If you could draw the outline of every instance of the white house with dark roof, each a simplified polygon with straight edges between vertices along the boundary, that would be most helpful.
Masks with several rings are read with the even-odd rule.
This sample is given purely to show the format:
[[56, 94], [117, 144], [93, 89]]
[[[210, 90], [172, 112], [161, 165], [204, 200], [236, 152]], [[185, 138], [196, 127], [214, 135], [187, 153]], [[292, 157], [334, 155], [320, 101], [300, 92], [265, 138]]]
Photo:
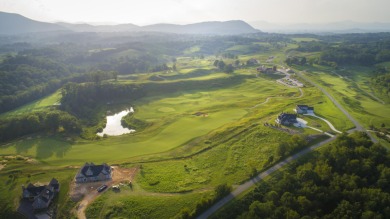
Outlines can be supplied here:
[[310, 114], [314, 113], [314, 107], [311, 107], [307, 105], [297, 105], [296, 108], [296, 112], [299, 114]]
[[112, 172], [111, 167], [104, 163], [101, 165], [95, 165], [92, 163], [85, 163], [85, 165], [81, 167], [75, 178], [76, 182], [77, 183], [92, 182], [109, 180], [112, 179]]
[[277, 118], [275, 121], [276, 121], [276, 123], [287, 126], [292, 125], [292, 124], [297, 123], [297, 114], [285, 113], [281, 113]]

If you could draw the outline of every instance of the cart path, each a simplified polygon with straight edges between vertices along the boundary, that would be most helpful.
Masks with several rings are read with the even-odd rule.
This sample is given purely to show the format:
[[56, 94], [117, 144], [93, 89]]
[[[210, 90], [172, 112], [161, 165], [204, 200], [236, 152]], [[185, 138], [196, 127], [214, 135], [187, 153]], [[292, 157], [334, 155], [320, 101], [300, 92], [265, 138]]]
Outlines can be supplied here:
[[327, 120], [324, 118], [318, 116], [313, 113], [308, 113], [310, 114], [303, 114], [306, 116], [311, 116], [322, 120], [327, 123], [330, 128], [334, 131], [340, 134], [342, 133], [342, 132], [338, 130], [334, 127], [332, 123], [331, 123]]
[[329, 98], [338, 109], [345, 114], [350, 121], [354, 124], [356, 128], [349, 131], [353, 131], [355, 130], [360, 131], [364, 131], [370, 138], [375, 144], [376, 142], [377, 144], [378, 140], [374, 138], [370, 132], [368, 132], [360, 125], [358, 121], [353, 118], [341, 105], [341, 104], [332, 97], [327, 91], [307, 77], [300, 72], [297, 72], [297, 75], [311, 84], [316, 87]]

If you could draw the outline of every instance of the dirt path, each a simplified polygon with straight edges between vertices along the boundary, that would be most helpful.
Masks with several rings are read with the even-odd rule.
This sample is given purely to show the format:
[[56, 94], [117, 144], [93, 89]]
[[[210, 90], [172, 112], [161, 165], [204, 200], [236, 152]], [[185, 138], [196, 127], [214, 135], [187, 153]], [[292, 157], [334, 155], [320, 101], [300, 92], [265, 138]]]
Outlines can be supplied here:
[[[74, 181], [71, 185], [71, 199], [75, 201], [81, 200], [79, 204], [76, 208], [75, 211], [77, 218], [82, 219], [86, 219], [85, 211], [89, 204], [93, 202], [99, 195], [104, 193], [114, 185], [122, 183], [128, 183], [132, 181], [138, 169], [136, 168], [126, 169], [128, 168], [121, 168], [117, 166], [112, 166], [113, 170], [112, 176], [112, 180], [108, 181], [97, 182], [77, 184]], [[107, 185], [107, 189], [99, 193], [96, 189], [103, 185]]]
[[[271, 98], [278, 98], [278, 97], [272, 96], [268, 96], [270, 97], [267, 97], [265, 101], [261, 103], [259, 103], [247, 109], [252, 109], [257, 108], [257, 107], [262, 105], [268, 103]], [[301, 94], [297, 97], [293, 97], [294, 99], [303, 97], [304, 94], [302, 89], [300, 88], [298, 88], [298, 89], [300, 93]], [[283, 98], [284, 97], [280, 97], [279, 98]]]

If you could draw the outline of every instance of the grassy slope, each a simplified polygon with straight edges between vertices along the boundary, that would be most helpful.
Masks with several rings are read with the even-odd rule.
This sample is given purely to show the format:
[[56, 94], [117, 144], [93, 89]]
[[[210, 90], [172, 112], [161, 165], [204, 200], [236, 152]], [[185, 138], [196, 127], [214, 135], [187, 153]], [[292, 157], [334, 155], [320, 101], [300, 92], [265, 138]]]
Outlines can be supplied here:
[[[142, 218], [137, 209], [148, 212], [147, 217], [158, 215], [174, 216], [184, 205], [192, 210], [197, 200], [204, 196], [203, 190], [209, 191], [214, 186], [222, 183], [237, 184], [248, 178], [253, 168], [261, 170], [270, 156], [275, 153], [277, 143], [287, 138], [287, 134], [263, 126], [263, 122], [273, 122], [276, 115], [283, 111], [291, 111], [297, 103], [315, 105], [316, 112], [332, 121], [338, 129], [347, 129], [348, 125], [341, 122], [346, 120], [331, 103], [317, 90], [311, 87], [304, 88], [304, 96], [300, 98], [298, 90], [294, 88], [287, 88], [275, 82], [275, 78], [263, 75], [258, 78], [253, 78], [240, 85], [215, 91], [206, 91], [183, 92], [167, 96], [149, 97], [130, 104], [136, 108], [136, 117], [154, 123], [151, 128], [142, 133], [110, 138], [97, 142], [83, 141], [72, 143], [61, 137], [45, 136], [38, 138], [16, 141], [0, 147], [0, 154], [21, 154], [35, 157], [44, 163], [26, 168], [27, 164], [17, 166], [9, 166], [5, 175], [0, 176], [6, 178], [9, 171], [23, 170], [22, 175], [47, 167], [47, 172], [32, 180], [42, 180], [54, 176], [63, 177], [62, 182], [66, 191], [67, 181], [76, 173], [75, 169], [59, 169], [55, 166], [77, 165], [86, 161], [103, 162], [133, 162], [130, 166], [138, 165], [135, 160], [169, 158], [193, 153], [208, 147], [212, 148], [197, 155], [178, 160], [143, 163], [142, 173], [137, 176], [140, 192], [123, 190], [120, 194], [107, 193], [90, 209], [100, 209], [99, 202], [103, 205], [100, 217], [104, 217], [111, 212], [117, 212], [123, 209], [129, 210], [112, 216], [127, 217], [137, 215]], [[208, 69], [213, 60], [196, 60], [189, 58], [178, 58], [179, 75], [190, 73], [197, 68]], [[257, 58], [263, 63], [272, 55], [275, 63], [282, 62], [284, 55], [278, 51], [272, 50], [267, 53], [240, 57], [242, 62], [250, 58]], [[17, 204], [17, 198], [20, 194], [20, 185], [24, 183], [23, 179], [17, 181], [11, 193], [3, 189], [0, 194], [7, 193]], [[154, 195], [150, 192], [181, 192], [190, 190], [194, 192], [178, 195], [166, 196]], [[235, 71], [240, 74], [255, 75], [254, 67]], [[209, 117], [197, 117], [190, 115], [198, 111], [207, 112]], [[262, 104], [268, 97], [272, 98], [266, 103]], [[314, 133], [310, 130], [302, 130], [306, 133]], [[87, 214], [93, 214], [93, 210], [88, 210]], [[148, 80], [145, 76], [141, 75], [142, 80]], [[158, 209], [166, 209], [166, 214]], [[150, 153], [158, 153], [153, 155], [143, 156]], [[205, 75], [205, 79], [213, 75]]]
[[[390, 107], [388, 107], [388, 104], [383, 104], [369, 96], [366, 92], [371, 92], [368, 90], [361, 90], [368, 87], [363, 86], [365, 81], [367, 78], [363, 76], [357, 77], [348, 77], [348, 79], [342, 78], [332, 73], [325, 69], [326, 70], [314, 70], [306, 74], [306, 75], [320, 83], [320, 85], [333, 95], [336, 99], [346, 107], [349, 112], [367, 128], [370, 125], [380, 126], [383, 123], [390, 124], [390, 117], [388, 116], [390, 113]], [[356, 82], [362, 86], [356, 87], [355, 84]]]
[[61, 95], [60, 91], [56, 91], [56, 92], [48, 96], [32, 102], [16, 109], [5, 113], [1, 114], [0, 115], [1, 118], [5, 118], [11, 116], [16, 116], [22, 114], [41, 110], [44, 108], [52, 106], [55, 104], [60, 102]]

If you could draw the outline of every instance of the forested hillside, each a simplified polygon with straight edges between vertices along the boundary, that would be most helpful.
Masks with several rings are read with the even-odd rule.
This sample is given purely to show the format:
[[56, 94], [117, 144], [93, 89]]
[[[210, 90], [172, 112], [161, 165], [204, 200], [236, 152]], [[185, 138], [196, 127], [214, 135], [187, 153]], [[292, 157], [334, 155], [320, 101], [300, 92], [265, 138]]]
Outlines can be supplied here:
[[343, 134], [331, 145], [314, 154], [309, 158], [303, 159], [295, 165], [269, 180], [260, 184], [254, 191], [216, 215], [215, 218], [319, 218], [390, 218], [390, 154], [380, 145], [371, 142], [365, 133], [356, 132], [350, 135]]

